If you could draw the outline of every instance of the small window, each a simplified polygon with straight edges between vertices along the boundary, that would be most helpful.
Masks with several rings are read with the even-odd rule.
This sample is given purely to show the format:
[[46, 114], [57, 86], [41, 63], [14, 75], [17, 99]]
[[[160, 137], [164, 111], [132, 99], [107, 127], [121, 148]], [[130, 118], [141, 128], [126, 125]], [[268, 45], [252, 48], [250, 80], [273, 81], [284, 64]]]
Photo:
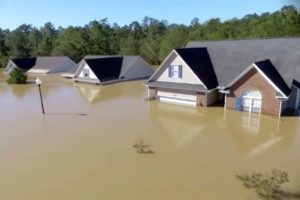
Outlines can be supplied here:
[[170, 65], [169, 68], [169, 77], [172, 78], [182, 78], [182, 65]]
[[83, 69], [83, 75], [85, 78], [89, 78], [89, 69]]

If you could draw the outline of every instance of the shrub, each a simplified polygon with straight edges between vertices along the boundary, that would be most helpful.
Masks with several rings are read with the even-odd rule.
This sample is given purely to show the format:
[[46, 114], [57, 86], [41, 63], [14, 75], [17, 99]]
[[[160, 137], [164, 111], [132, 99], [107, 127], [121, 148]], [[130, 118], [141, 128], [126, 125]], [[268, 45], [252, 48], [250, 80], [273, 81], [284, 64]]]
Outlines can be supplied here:
[[19, 68], [13, 68], [10, 72], [7, 81], [8, 84], [25, 84], [27, 80], [27, 75], [23, 73], [22, 72]]
[[243, 184], [245, 187], [250, 189], [254, 189], [257, 195], [260, 199], [272, 200], [273, 199], [280, 199], [280, 188], [283, 183], [289, 182], [288, 175], [288, 173], [284, 171], [276, 170], [278, 169], [273, 169], [271, 175], [271, 176], [262, 175], [261, 173], [255, 173], [251, 175], [247, 174], [236, 175], [236, 176], [239, 180], [243, 182]]

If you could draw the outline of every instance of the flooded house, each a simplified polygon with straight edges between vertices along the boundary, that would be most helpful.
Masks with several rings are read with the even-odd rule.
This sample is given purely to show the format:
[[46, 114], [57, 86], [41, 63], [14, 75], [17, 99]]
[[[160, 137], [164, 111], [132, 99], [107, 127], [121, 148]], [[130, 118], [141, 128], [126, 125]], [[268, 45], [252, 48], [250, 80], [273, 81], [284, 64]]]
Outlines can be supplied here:
[[[218, 100], [224, 103], [224, 107], [228, 109], [234, 109], [240, 111], [259, 113], [275, 116], [281, 116], [282, 113], [288, 111], [293, 115], [299, 113], [300, 107], [300, 38], [277, 38], [273, 39], [237, 40], [211, 41], [196, 41], [188, 43], [185, 51], [187, 55], [182, 56], [175, 50], [168, 56], [161, 66], [147, 82], [148, 92], [148, 97], [163, 100], [168, 99], [168, 102], [183, 103], [182, 99], [190, 105], [206, 106]], [[207, 103], [198, 103], [200, 98], [197, 95], [205, 90], [200, 91], [199, 87], [202, 83], [203, 89], [207, 89], [206, 95]], [[190, 89], [198, 85], [196, 96], [195, 91], [190, 92], [189, 95], [182, 96], [182, 87], [182, 83]], [[193, 73], [192, 78], [185, 78], [192, 71], [179, 71], [185, 68], [189, 61], [193, 64], [196, 70], [191, 68]], [[165, 88], [161, 85], [168, 85], [168, 89], [173, 92], [159, 91]], [[195, 76], [199, 79], [198, 82], [191, 82]], [[195, 52], [197, 48], [203, 49], [201, 51]], [[175, 57], [179, 58], [179, 65], [177, 62]], [[195, 57], [192, 62], [187, 60]], [[213, 90], [213, 95], [207, 95]], [[204, 57], [203, 51], [207, 52]], [[175, 75], [172, 74], [175, 69]]]
[[149, 64], [145, 60], [139, 56], [117, 56], [119, 55], [111, 56], [103, 56], [87, 56], [81, 60], [75, 73], [73, 80], [76, 82], [80, 82], [97, 84], [104, 85], [118, 82], [134, 80], [147, 79], [153, 74], [153, 70]]
[[196, 106], [208, 106], [214, 103], [218, 100], [218, 81], [210, 58], [206, 48], [184, 48], [180, 49], [174, 49], [166, 58], [161, 65], [149, 79], [146, 84], [148, 88], [148, 99], [157, 99], [161, 101]]
[[55, 73], [64, 72], [69, 70], [74, 67], [75, 64], [76, 66], [76, 63], [66, 56], [60, 56], [44, 57], [38, 56], [40, 57], [20, 58], [14, 58], [10, 59], [5, 69], [5, 71], [9, 72], [10, 71], [14, 68], [19, 68], [22, 72], [27, 73], [42, 73], [40, 74]]
[[300, 38], [276, 38], [272, 39], [236, 40], [212, 41], [204, 41], [188, 42], [187, 48], [203, 47], [207, 48], [219, 81], [220, 93], [224, 93], [224, 104], [225, 108], [249, 112], [253, 112], [277, 116], [281, 116], [282, 112], [289, 110], [296, 114], [300, 108]]

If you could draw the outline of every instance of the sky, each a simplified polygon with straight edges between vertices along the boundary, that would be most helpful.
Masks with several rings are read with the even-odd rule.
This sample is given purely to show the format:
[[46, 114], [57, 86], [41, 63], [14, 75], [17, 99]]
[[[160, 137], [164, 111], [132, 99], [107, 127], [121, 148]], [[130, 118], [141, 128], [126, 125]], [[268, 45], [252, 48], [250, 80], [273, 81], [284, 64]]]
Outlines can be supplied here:
[[209, 0], [0, 0], [0, 28], [12, 30], [24, 23], [32, 25], [39, 28], [47, 22], [52, 22], [55, 27], [83, 26], [94, 20], [100, 20], [106, 18], [110, 24], [116, 23], [121, 26], [129, 24], [134, 21], [141, 21], [146, 16], [161, 20], [166, 20], [170, 23], [184, 24], [189, 25], [192, 19], [196, 17], [202, 22], [218, 17], [223, 21], [231, 19], [235, 17], [240, 18], [246, 15], [255, 13], [260, 14], [264, 12], [273, 12], [280, 9], [282, 6], [294, 4], [299, 9], [300, 0]]

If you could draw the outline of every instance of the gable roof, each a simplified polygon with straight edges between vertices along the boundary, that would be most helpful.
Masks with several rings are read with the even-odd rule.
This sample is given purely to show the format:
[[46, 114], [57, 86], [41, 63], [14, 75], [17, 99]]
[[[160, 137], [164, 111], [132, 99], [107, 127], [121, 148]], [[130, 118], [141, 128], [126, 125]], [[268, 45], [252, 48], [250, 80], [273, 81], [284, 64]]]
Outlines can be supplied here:
[[287, 84], [285, 82], [279, 73], [270, 60], [263, 60], [265, 61], [260, 61], [255, 63], [256, 66], [272, 81], [279, 89], [279, 90], [283, 92], [285, 96], [289, 96], [292, 91], [291, 90]]
[[48, 70], [50, 71], [58, 67], [63, 67], [63, 70], [68, 69], [71, 67], [69, 66], [74, 66], [76, 63], [66, 56], [48, 56], [50, 57], [45, 56], [39, 57], [19, 58], [12, 58], [11, 61], [19, 68], [23, 71], [26, 72], [30, 70]]
[[86, 62], [97, 77], [101, 82], [113, 83], [114, 81], [123, 80], [131, 80], [136, 79], [147, 78], [152, 75], [153, 71], [149, 64], [144, 61], [140, 56], [133, 55], [129, 56], [111, 55], [89, 55], [91, 56], [86, 56], [77, 64], [75, 75], [79, 73], [82, 68], [78, 68], [81, 66], [82, 62]]
[[203, 83], [209, 91], [210, 90], [216, 88], [218, 85], [218, 81], [211, 61], [210, 57], [206, 48], [182, 48], [180, 49], [175, 49], [175, 50], [178, 54], [192, 70], [195, 74]]
[[35, 65], [37, 57], [36, 59], [36, 57], [32, 57], [30, 58], [12, 58], [11, 61], [19, 68], [23, 71], [27, 71], [33, 67]]
[[264, 77], [267, 82], [272, 85], [272, 87], [282, 94], [283, 97], [288, 97], [292, 91], [283, 79], [275, 67], [269, 59], [257, 62], [256, 62], [252, 64], [248, 67], [240, 74], [231, 81], [225, 88], [229, 88], [235, 83], [239, 80], [252, 69], [254, 68]]
[[207, 48], [219, 82], [220, 86], [225, 86], [241, 73], [249, 66], [253, 63], [268, 59], [272, 62], [286, 83], [290, 86], [294, 79], [300, 82], [300, 77], [295, 73], [300, 67], [300, 38], [277, 38], [275, 39], [265, 39], [243, 40], [206, 41], [192, 41], [187, 44], [187, 48], [202, 47]]
[[107, 57], [103, 58], [97, 58], [85, 59], [85, 61], [89, 66], [90, 68], [94, 73], [100, 81], [106, 81], [114, 79], [118, 79], [121, 71], [123, 59], [123, 57]]
[[40, 69], [51, 70], [52, 68], [59, 67], [67, 63], [69, 63], [71, 65], [75, 65], [77, 64], [68, 57], [66, 56], [44, 56], [42, 57], [37, 57], [35, 65], [33, 68], [36, 69]]

